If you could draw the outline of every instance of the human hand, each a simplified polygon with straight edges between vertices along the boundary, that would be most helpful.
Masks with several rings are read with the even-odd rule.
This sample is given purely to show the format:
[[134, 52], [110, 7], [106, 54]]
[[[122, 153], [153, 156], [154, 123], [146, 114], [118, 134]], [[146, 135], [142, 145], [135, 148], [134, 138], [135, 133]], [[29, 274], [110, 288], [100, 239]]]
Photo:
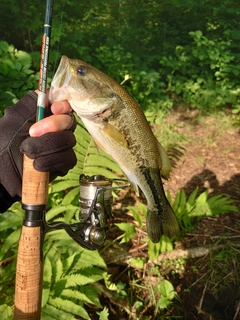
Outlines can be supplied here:
[[53, 115], [50, 116], [45, 118], [40, 121], [35, 123], [30, 127], [29, 131], [29, 135], [32, 137], [37, 137], [49, 132], [56, 132], [65, 130], [71, 126], [73, 121], [72, 117], [69, 117], [68, 112], [69, 114], [72, 110], [72, 109], [69, 103], [65, 100], [66, 101], [62, 101], [54, 102], [51, 106], [51, 111]]
[[[58, 175], [63, 176], [76, 164], [76, 157], [72, 148], [76, 143], [73, 133], [76, 127], [76, 122], [75, 118], [71, 112], [72, 109], [68, 101], [60, 101], [52, 104], [51, 107], [46, 107], [45, 112], [45, 118], [35, 123], [30, 127], [29, 132], [30, 137], [24, 140], [20, 146], [20, 151], [26, 154], [30, 159], [35, 159], [33, 164], [36, 170], [43, 172], [50, 171], [50, 181], [54, 180]], [[48, 98], [48, 91], [47, 96]]]
[[34, 164], [35, 169], [41, 171], [49, 171], [51, 182], [57, 175], [65, 175], [76, 163], [76, 157], [73, 148], [76, 142], [73, 132], [76, 126], [76, 122], [73, 115], [63, 114], [72, 110], [70, 106], [66, 101], [57, 102], [45, 110], [48, 117], [36, 123], [35, 122], [36, 115], [37, 95], [33, 92], [18, 101], [16, 105], [5, 109], [4, 115], [0, 120], [0, 211], [5, 210], [8, 206], [21, 197], [22, 183], [22, 152], [26, 154], [29, 158], [35, 159]]

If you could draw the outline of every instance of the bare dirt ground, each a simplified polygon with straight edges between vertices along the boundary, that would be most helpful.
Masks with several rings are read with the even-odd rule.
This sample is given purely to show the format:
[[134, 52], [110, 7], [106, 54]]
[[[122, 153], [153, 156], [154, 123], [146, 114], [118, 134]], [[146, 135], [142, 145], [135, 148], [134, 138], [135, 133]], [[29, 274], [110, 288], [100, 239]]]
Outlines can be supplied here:
[[[235, 320], [240, 319], [240, 292], [239, 283], [240, 269], [239, 265], [240, 251], [240, 226], [239, 213], [231, 212], [217, 217], [206, 217], [199, 221], [194, 221], [194, 230], [183, 235], [180, 241], [175, 244], [182, 249], [195, 248], [203, 246], [215, 246], [215, 250], [211, 250], [201, 257], [185, 259], [183, 271], [176, 273], [169, 273], [168, 278], [173, 283], [178, 295], [178, 299], [168, 311], [162, 316], [153, 316], [153, 308], [145, 309], [141, 316], [136, 317], [136, 319], [164, 319]], [[164, 189], [169, 191], [174, 199], [178, 189], [183, 189], [188, 197], [197, 186], [200, 193], [207, 189], [209, 190], [209, 196], [220, 194], [224, 194], [234, 201], [235, 206], [240, 210], [240, 139], [239, 128], [229, 125], [230, 119], [226, 115], [216, 117], [210, 116], [200, 117], [197, 112], [183, 112], [178, 109], [165, 120], [174, 132], [185, 137], [176, 144], [180, 152], [175, 157], [173, 151], [172, 158], [174, 165], [169, 180], [164, 183]], [[108, 266], [114, 280], [128, 283], [129, 279], [129, 267], [119, 262], [109, 262]], [[128, 205], [134, 205], [136, 197], [131, 193], [118, 200], [114, 211], [116, 222], [127, 220], [124, 208]], [[125, 248], [125, 255], [134, 252], [136, 256], [147, 256], [147, 246], [137, 248], [139, 240], [135, 239], [127, 244]], [[120, 312], [118, 307], [105, 297], [103, 304], [108, 306], [111, 312], [110, 319], [130, 319], [129, 315], [125, 312]], [[120, 234], [119, 229], [115, 228], [111, 232], [110, 237], [116, 238]], [[120, 251], [115, 252], [115, 256], [120, 255]], [[144, 277], [143, 272], [138, 277]]]
[[[169, 190], [174, 195], [179, 188], [184, 189], [188, 196], [198, 186], [201, 193], [208, 188], [209, 195], [224, 194], [230, 197], [240, 211], [240, 142], [239, 127], [231, 127], [224, 121], [228, 119], [224, 116], [218, 119], [209, 116], [198, 122], [198, 118], [191, 118], [191, 114], [187, 118], [182, 116], [182, 112], [175, 112], [169, 120], [176, 125], [175, 129], [191, 137], [182, 156], [177, 162], [172, 171], [171, 177], [165, 185], [165, 189]], [[177, 281], [182, 310], [180, 313], [184, 319], [221, 320], [239, 319], [239, 301], [240, 297], [239, 280], [239, 267], [235, 265], [240, 252], [235, 247], [236, 255], [228, 255], [229, 250], [220, 249], [212, 258], [211, 254], [201, 258], [187, 260], [185, 271]], [[230, 249], [233, 243], [240, 244], [240, 226], [239, 213], [230, 212], [217, 218], [205, 218], [195, 224], [194, 231], [185, 235], [182, 241], [183, 248], [188, 248], [221, 243], [228, 244]]]

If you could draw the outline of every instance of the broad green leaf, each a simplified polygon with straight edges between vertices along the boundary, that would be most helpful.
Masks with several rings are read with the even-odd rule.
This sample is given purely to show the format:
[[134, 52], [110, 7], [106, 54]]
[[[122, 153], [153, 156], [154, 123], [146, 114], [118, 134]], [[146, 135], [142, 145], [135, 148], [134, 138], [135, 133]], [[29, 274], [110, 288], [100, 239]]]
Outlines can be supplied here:
[[15, 54], [16, 58], [19, 60], [22, 65], [27, 65], [31, 66], [31, 57], [27, 52], [20, 50], [18, 50]]
[[171, 240], [167, 237], [163, 235], [162, 236], [160, 240], [160, 246], [161, 250], [160, 248], [161, 252], [163, 252], [172, 251], [173, 249], [173, 245]]
[[154, 243], [150, 240], [148, 240], [148, 252], [149, 260], [152, 261], [156, 260], [158, 257], [160, 253], [161, 246], [160, 242], [156, 243]]
[[187, 201], [191, 206], [193, 206], [195, 202], [198, 191], [199, 188], [197, 187], [190, 195]]
[[140, 228], [142, 227], [142, 217], [139, 211], [136, 207], [132, 206], [129, 206], [125, 208], [128, 209], [133, 214], [134, 218], [138, 223]]
[[5, 231], [3, 230], [11, 229], [17, 227], [21, 227], [22, 225], [23, 220], [24, 216], [24, 211], [20, 208], [21, 204], [18, 202], [7, 211], [0, 215], [0, 231]]
[[1, 320], [9, 320], [13, 318], [13, 308], [4, 304], [2, 305], [0, 305], [0, 310]]
[[164, 279], [160, 281], [157, 286], [158, 292], [160, 294], [166, 298], [170, 300], [172, 300], [173, 299], [175, 295], [174, 288], [171, 282], [165, 279]]
[[124, 231], [124, 235], [120, 243], [120, 244], [123, 243], [127, 242], [133, 238], [136, 234], [135, 226], [133, 224], [129, 223], [115, 223], [116, 226], [123, 231]]
[[131, 259], [130, 264], [131, 265], [136, 267], [140, 269], [143, 269], [144, 265], [144, 261], [143, 258], [139, 257]]
[[157, 303], [158, 307], [161, 309], [165, 309], [169, 307], [170, 303], [170, 302], [165, 296], [161, 296]]

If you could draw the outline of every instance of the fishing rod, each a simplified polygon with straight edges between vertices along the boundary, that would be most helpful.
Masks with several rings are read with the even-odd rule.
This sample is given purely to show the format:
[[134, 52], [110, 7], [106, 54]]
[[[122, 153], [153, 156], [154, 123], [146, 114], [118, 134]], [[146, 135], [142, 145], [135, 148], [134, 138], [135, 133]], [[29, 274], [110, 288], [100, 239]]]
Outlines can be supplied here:
[[[27, 320], [39, 320], [41, 312], [42, 282], [43, 271], [42, 248], [44, 233], [44, 224], [46, 207], [48, 199], [48, 194], [49, 172], [38, 172], [33, 166], [33, 160], [24, 155], [23, 162], [22, 202], [22, 207], [25, 211], [25, 216], [22, 227], [18, 249], [16, 273], [14, 319], [18, 320], [22, 319]], [[46, 0], [46, 7], [44, 29], [42, 40], [42, 46], [40, 62], [40, 75], [39, 79], [36, 121], [41, 121], [44, 117], [44, 111], [46, 104], [46, 96], [47, 78], [49, 51], [51, 34], [52, 18], [53, 0]]]
[[[34, 160], [30, 159], [24, 155], [23, 164], [22, 207], [25, 211], [25, 217], [23, 222], [18, 249], [16, 275], [14, 320], [40, 320], [41, 314], [42, 283], [43, 281], [43, 254], [42, 250], [45, 233], [59, 229], [64, 229], [72, 239], [85, 249], [94, 250], [99, 248], [104, 244], [109, 228], [109, 224], [113, 217], [111, 213], [111, 208], [113, 199], [112, 194], [112, 190], [121, 189], [131, 185], [123, 179], [109, 179], [101, 175], [87, 176], [81, 174], [79, 182], [80, 186], [79, 206], [80, 204], [79, 221], [70, 225], [63, 222], [46, 223], [46, 208], [48, 200], [48, 193], [49, 173], [41, 172], [34, 169], [33, 164]], [[38, 95], [36, 121], [41, 121], [44, 117], [44, 111], [46, 104], [46, 94], [48, 63], [52, 21], [52, 16], [53, 0], [47, 0], [46, 7], [44, 30], [42, 45], [40, 64], [39, 91]], [[117, 184], [113, 187], [113, 183]]]

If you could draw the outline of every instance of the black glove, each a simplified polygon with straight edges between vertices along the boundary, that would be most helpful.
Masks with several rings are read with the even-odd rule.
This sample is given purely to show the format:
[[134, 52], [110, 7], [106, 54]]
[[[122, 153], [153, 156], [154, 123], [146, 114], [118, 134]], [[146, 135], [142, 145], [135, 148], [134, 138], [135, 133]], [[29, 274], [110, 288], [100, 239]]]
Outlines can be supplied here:
[[[61, 176], [66, 174], [68, 170], [74, 167], [77, 161], [73, 148], [76, 142], [73, 132], [76, 126], [76, 122], [74, 116], [72, 116], [72, 124], [66, 131], [47, 133], [39, 137], [29, 137], [28, 132], [31, 125], [35, 123], [37, 103], [37, 94], [33, 92], [24, 97], [13, 106], [5, 109], [4, 115], [0, 120], [0, 212], [5, 211], [11, 204], [20, 199], [22, 190], [22, 162], [23, 152], [30, 158], [34, 159], [34, 168], [40, 171], [50, 172], [50, 182], [59, 175]], [[51, 114], [50, 108], [46, 108], [46, 117]]]

